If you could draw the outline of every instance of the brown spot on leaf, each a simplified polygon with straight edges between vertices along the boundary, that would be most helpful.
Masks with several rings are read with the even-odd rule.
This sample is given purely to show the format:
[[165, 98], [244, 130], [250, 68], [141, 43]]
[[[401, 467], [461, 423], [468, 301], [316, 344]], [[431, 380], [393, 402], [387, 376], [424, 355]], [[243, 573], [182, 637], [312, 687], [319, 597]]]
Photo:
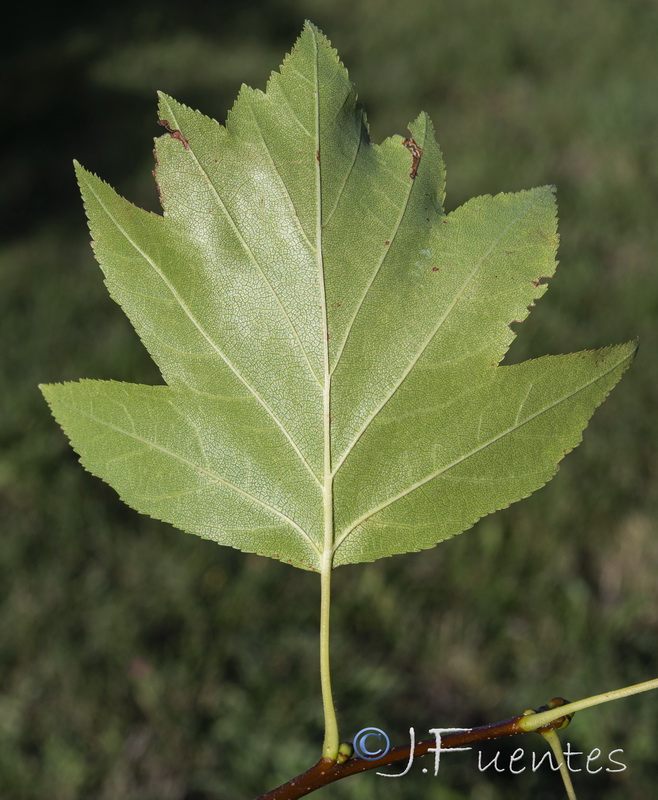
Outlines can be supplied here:
[[406, 138], [403, 140], [403, 144], [412, 154], [412, 166], [410, 174], [410, 179], [415, 179], [422, 154], [422, 148], [415, 142], [413, 138]]
[[187, 138], [185, 138], [181, 131], [177, 129], [171, 128], [169, 121], [165, 119], [161, 119], [163, 120], [158, 120], [158, 124], [164, 127], [171, 136], [182, 143], [186, 150], [190, 150], [189, 142]]
[[437, 267], [432, 267], [432, 271], [435, 272], [439, 271], [439, 268]]

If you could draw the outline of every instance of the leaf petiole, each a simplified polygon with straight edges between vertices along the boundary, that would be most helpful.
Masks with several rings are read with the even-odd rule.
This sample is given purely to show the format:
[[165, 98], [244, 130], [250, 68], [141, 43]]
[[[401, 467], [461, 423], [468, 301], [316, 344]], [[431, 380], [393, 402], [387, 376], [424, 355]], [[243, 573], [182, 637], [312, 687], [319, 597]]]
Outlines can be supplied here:
[[330, 614], [330, 594], [332, 563], [332, 553], [330, 549], [324, 555], [321, 577], [320, 645], [320, 669], [325, 728], [325, 734], [323, 746], [323, 759], [335, 762], [338, 756], [339, 744], [339, 734], [331, 686], [329, 640]]

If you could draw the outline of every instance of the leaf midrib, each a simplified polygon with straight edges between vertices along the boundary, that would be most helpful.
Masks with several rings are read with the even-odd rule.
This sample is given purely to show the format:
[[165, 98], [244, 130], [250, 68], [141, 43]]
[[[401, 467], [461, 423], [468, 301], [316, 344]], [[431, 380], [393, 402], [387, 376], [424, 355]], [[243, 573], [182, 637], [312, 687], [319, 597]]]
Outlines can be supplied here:
[[334, 534], [334, 499], [331, 442], [331, 375], [329, 357], [329, 338], [328, 313], [323, 252], [322, 187], [322, 150], [320, 134], [320, 99], [319, 56], [317, 36], [313, 34], [315, 78], [314, 86], [315, 108], [315, 150], [316, 196], [316, 254], [321, 303], [324, 371], [323, 392], [323, 449], [324, 453], [323, 510], [324, 535], [322, 561], [322, 571], [325, 581], [332, 570]]

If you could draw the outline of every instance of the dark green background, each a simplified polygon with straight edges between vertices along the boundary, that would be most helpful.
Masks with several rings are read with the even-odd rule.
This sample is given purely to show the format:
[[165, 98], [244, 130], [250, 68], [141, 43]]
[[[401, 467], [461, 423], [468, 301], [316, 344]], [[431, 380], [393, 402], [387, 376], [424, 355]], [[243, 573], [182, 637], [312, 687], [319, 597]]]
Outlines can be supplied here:
[[[222, 121], [242, 81], [262, 88], [309, 17], [333, 40], [358, 87], [376, 141], [398, 132], [423, 108], [434, 120], [448, 167], [448, 209], [475, 195], [556, 183], [560, 210], [561, 265], [546, 297], [523, 326], [507, 360], [594, 347], [641, 337], [640, 355], [548, 488], [434, 550], [336, 571], [332, 650], [336, 700], [344, 738], [367, 726], [379, 726], [401, 742], [412, 724], [422, 736], [431, 727], [482, 724], [541, 704], [557, 693], [572, 699], [658, 676], [657, 400], [658, 218], [658, 6], [649, 0], [593, 0], [542, 2], [515, 0], [276, 0], [228, 5], [188, 2], [135, 2], [75, 11], [15, 6], [20, 21], [3, 36], [0, 275], [2, 372], [0, 499], [4, 524], [0, 546], [0, 799], [8, 800], [248, 800], [316, 761], [322, 736], [317, 654], [318, 576], [193, 538], [125, 509], [111, 490], [82, 471], [36, 388], [37, 383], [91, 377], [157, 383], [160, 377], [119, 309], [109, 299], [92, 256], [70, 161], [75, 157], [141, 205], [158, 208], [151, 172], [158, 88]], [[658, 782], [658, 695], [644, 695], [579, 714], [565, 735], [579, 751], [623, 749], [624, 773], [574, 776], [579, 798], [645, 800]], [[323, 789], [321, 797], [355, 800], [545, 798], [562, 796], [558, 776], [479, 773], [474, 753], [445, 755], [438, 780], [419, 771], [392, 782], [369, 773]], [[540, 738], [501, 745], [508, 756], [517, 745], [544, 747]]]

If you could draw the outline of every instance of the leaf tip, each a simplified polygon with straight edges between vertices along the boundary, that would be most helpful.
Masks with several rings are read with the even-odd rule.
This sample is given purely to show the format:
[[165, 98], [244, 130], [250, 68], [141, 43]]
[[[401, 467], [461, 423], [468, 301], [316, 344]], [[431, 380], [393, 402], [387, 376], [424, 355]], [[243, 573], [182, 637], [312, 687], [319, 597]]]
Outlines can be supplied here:
[[320, 30], [311, 20], [307, 18], [304, 22], [303, 31], [308, 31], [314, 34], [318, 34], [323, 35]]
[[171, 108], [172, 103], [175, 102], [171, 96], [166, 93], [159, 90], [155, 93], [158, 99], [158, 113], [160, 118], [163, 111], [168, 112]]
[[75, 160], [73, 162], [75, 174], [79, 185], [81, 187], [83, 181], [88, 182], [96, 176], [85, 168], [81, 163]]
[[49, 407], [51, 407], [56, 398], [57, 390], [63, 388], [66, 384], [62, 382], [57, 382], [55, 383], [43, 384], [38, 384], [38, 388]]
[[321, 29], [310, 20], [306, 19], [301, 33], [295, 45], [296, 48], [306, 36], [311, 36], [319, 43], [323, 44], [328, 47], [339, 62], [343, 66], [337, 51], [333, 47], [331, 42]]
[[95, 176], [90, 172], [78, 161], [74, 158], [73, 162], [74, 172], [78, 188], [81, 193], [86, 210], [86, 192], [91, 183], [91, 181]]
[[619, 348], [626, 351], [625, 358], [626, 363], [623, 371], [625, 371], [631, 366], [635, 359], [639, 350], [640, 342], [639, 337], [637, 337], [619, 346]]

